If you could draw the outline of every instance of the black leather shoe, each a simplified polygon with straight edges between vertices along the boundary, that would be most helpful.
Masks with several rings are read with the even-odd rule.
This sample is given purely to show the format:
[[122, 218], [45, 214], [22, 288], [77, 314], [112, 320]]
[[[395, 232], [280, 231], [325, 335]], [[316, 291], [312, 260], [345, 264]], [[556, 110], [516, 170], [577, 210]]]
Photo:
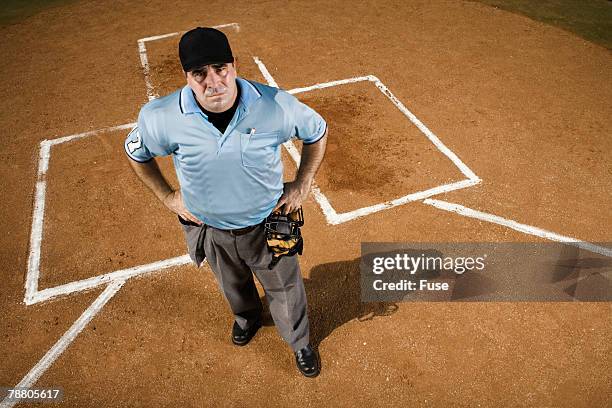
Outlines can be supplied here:
[[236, 321], [234, 321], [232, 332], [232, 343], [238, 346], [243, 346], [249, 343], [249, 342], [254, 336], [258, 330], [261, 326], [261, 322], [256, 323], [246, 330], [242, 330]]
[[314, 377], [318, 376], [320, 372], [318, 356], [309, 344], [307, 346], [300, 350], [295, 353], [296, 363], [299, 370], [304, 376], [309, 377]]

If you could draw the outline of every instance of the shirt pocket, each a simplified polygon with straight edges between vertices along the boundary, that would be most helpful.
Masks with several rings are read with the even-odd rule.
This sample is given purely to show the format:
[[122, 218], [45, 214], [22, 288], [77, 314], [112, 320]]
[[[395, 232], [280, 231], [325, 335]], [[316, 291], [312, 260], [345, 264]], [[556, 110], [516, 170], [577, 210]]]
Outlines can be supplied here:
[[280, 143], [279, 142], [280, 132], [256, 133], [248, 134], [240, 133], [241, 147], [241, 158], [243, 166], [261, 168], [270, 167], [274, 161], [277, 148]]

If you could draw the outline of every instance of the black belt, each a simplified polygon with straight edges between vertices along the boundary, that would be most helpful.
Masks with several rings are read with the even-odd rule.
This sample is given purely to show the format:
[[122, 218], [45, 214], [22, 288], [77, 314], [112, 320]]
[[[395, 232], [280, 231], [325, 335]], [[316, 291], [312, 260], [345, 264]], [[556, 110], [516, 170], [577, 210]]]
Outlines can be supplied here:
[[237, 229], [225, 230], [221, 230], [227, 232], [228, 232], [232, 235], [236, 236], [240, 236], [248, 233], [256, 229], [260, 224], [255, 225], [242, 228]]
[[[230, 233], [231, 235], [238, 236], [246, 234], [252, 231], [261, 225], [261, 223], [256, 225], [255, 225], [237, 229], [228, 229], [230, 230], [215, 228], [221, 231], [222, 231]], [[180, 215], [178, 217], [180, 222], [184, 225], [199, 226], [201, 226], [200, 225], [188, 220], [183, 219]]]

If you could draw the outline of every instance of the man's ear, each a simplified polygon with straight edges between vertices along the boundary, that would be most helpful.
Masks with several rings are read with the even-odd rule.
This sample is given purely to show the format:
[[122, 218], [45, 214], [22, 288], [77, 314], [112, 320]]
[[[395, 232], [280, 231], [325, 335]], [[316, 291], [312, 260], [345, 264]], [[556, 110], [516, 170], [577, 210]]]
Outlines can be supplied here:
[[233, 65], [236, 72], [238, 71], [237, 66], [238, 61], [236, 57], [234, 57], [234, 60]]

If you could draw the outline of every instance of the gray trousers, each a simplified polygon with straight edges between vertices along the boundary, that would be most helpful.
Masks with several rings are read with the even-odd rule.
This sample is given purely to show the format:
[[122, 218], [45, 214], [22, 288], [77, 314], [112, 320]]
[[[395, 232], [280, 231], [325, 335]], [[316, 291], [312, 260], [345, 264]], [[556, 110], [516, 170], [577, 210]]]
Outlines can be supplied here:
[[309, 344], [309, 325], [307, 313], [307, 300], [297, 256], [282, 257], [272, 270], [268, 269], [272, 256], [266, 244], [263, 224], [243, 235], [234, 235], [230, 232], [213, 228], [209, 226], [199, 226], [181, 221], [191, 258], [197, 266], [206, 258], [229, 305], [240, 327], [246, 329], [261, 319], [262, 306], [253, 277], [253, 272], [264, 289], [269, 305], [270, 312], [280, 335], [291, 347], [295, 352]]

